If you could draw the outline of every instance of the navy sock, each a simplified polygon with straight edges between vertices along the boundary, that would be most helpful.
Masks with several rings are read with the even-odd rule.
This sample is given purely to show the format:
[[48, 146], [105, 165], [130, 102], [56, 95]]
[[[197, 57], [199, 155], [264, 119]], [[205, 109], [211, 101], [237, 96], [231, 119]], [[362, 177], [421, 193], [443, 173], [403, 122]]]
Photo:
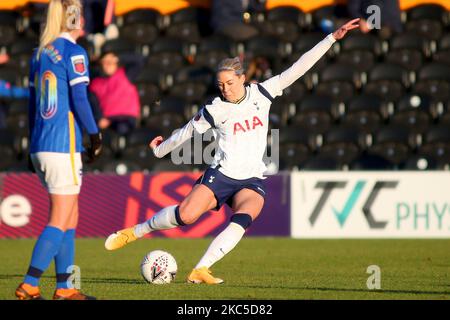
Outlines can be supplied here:
[[58, 252], [55, 257], [55, 267], [57, 283], [57, 288], [69, 288], [68, 280], [71, 274], [68, 269], [74, 262], [75, 248], [75, 229], [68, 229], [65, 233], [63, 238]]
[[53, 258], [57, 253], [64, 235], [63, 231], [55, 227], [51, 226], [46, 226], [37, 241], [33, 250], [30, 266], [23, 282], [35, 286], [39, 286], [39, 280], [43, 272], [47, 269]]
[[243, 227], [242, 228], [246, 230], [252, 223], [252, 219], [250, 215], [245, 213], [237, 213], [233, 215], [230, 220], [235, 223], [236, 223]]

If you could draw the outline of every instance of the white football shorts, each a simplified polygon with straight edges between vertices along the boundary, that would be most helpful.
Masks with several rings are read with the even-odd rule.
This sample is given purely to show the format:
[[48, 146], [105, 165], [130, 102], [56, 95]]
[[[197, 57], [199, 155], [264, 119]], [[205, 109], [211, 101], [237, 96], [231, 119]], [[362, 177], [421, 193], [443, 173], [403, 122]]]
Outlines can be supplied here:
[[43, 152], [38, 152], [31, 155], [31, 159], [36, 172], [45, 188], [47, 189], [50, 194], [65, 195], [79, 194], [82, 182], [82, 162], [80, 153], [73, 154], [73, 158], [70, 153]]

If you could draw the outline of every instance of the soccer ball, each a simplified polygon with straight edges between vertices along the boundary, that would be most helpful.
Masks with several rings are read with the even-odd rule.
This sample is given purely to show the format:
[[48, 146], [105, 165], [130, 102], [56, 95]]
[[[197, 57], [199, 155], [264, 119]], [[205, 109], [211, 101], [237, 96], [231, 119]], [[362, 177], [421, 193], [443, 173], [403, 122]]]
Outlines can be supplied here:
[[145, 255], [143, 260], [141, 264], [141, 273], [145, 280], [150, 283], [157, 284], [167, 284], [174, 280], [177, 272], [177, 264], [175, 259], [172, 255], [167, 252], [160, 250], [155, 250]]

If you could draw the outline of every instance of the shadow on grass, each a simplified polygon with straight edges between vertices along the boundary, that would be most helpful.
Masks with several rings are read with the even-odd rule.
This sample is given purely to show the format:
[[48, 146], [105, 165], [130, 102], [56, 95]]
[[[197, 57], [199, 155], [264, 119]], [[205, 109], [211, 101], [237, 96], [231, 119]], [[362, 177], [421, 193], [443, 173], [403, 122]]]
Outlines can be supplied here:
[[[399, 294], [436, 295], [450, 295], [450, 291], [431, 291], [409, 290], [382, 290], [384, 289], [376, 290], [363, 289], [343, 288], [315, 287], [280, 287], [274, 286], [252, 285], [230, 285], [224, 284], [223, 287], [234, 288], [263, 289], [281, 289], [298, 290], [340, 292], [361, 292], [366, 293], [387, 294]], [[81, 280], [85, 283], [100, 284], [102, 283], [109, 284], [142, 285], [146, 285], [143, 280], [130, 279], [116, 278], [84, 278]], [[13, 274], [10, 275], [4, 274], [0, 276], [0, 280], [15, 278], [23, 278], [23, 275]], [[42, 276], [42, 278], [50, 279], [54, 279], [54, 276]], [[447, 284], [443, 286], [450, 286]]]
[[313, 287], [283, 287], [263, 286], [259, 286], [245, 285], [247, 286], [239, 285], [231, 285], [228, 287], [234, 287], [238, 288], [241, 287], [260, 289], [272, 289], [276, 288], [297, 290], [324, 291], [350, 292], [354, 292], [377, 293], [382, 293], [405, 294], [423, 294], [430, 295], [428, 294], [446, 295], [450, 295], [450, 291], [430, 291], [408, 290], [385, 290], [381, 289], [377, 290], [362, 289], [342, 288]]

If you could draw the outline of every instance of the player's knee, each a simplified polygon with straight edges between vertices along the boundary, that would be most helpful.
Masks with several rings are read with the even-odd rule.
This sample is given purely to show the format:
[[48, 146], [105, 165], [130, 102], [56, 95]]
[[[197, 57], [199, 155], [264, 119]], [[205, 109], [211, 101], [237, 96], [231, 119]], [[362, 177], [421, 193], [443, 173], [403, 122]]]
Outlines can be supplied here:
[[189, 206], [184, 202], [182, 202], [175, 210], [175, 215], [177, 222], [180, 226], [192, 224], [199, 218], [195, 216], [194, 216], [189, 208]]
[[239, 225], [245, 230], [249, 228], [253, 221], [254, 220], [250, 214], [244, 213], [236, 213], [231, 217], [230, 221]]

